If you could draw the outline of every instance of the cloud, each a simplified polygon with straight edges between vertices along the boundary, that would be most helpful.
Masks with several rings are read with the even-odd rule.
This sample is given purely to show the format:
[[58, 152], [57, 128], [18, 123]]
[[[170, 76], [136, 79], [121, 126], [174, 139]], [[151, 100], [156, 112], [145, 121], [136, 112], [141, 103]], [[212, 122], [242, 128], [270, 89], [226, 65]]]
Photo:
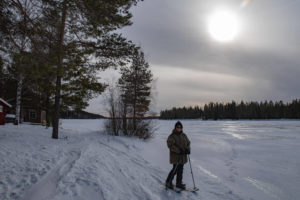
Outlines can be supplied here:
[[[243, 76], [238, 76], [227, 74], [211, 72], [202, 71], [198, 70], [166, 66], [152, 66], [155, 77], [158, 77], [158, 85], [160, 85], [158, 90], [160, 106], [169, 108], [175, 106], [202, 105], [205, 103], [212, 101], [222, 101], [241, 100], [250, 95], [256, 95], [257, 92], [264, 92], [268, 90], [272, 87], [267, 80], [259, 81], [251, 77]], [[260, 86], [255, 90], [252, 89]]]
[[[251, 1], [246, 8], [240, 9], [241, 1], [233, 0], [223, 1], [215, 0], [207, 1], [191, 0], [187, 2], [179, 0], [153, 0], [142, 2], [132, 10], [133, 14], [133, 25], [122, 30], [125, 35], [136, 43], [141, 45], [146, 53], [147, 59], [152, 67], [155, 75], [159, 78], [157, 82], [158, 98], [157, 102], [159, 108], [195, 104], [200, 104], [211, 101], [250, 100], [280, 100], [289, 101], [294, 98], [299, 98], [300, 90], [299, 84], [300, 68], [300, 42], [299, 38], [300, 28], [298, 21], [300, 17], [299, 9], [300, 5], [299, 1], [275, 1], [271, 0], [261, 1]], [[214, 10], [224, 6], [236, 11], [242, 24], [240, 35], [232, 43], [222, 44], [212, 40], [207, 30], [207, 18]]]

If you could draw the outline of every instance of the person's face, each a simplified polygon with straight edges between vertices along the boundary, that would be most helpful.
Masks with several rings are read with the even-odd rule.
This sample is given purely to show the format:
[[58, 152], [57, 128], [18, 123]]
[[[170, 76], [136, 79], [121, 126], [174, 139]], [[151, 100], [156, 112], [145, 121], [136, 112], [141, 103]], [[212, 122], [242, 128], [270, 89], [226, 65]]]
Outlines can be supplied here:
[[176, 129], [178, 131], [182, 131], [182, 127], [181, 126], [177, 126]]

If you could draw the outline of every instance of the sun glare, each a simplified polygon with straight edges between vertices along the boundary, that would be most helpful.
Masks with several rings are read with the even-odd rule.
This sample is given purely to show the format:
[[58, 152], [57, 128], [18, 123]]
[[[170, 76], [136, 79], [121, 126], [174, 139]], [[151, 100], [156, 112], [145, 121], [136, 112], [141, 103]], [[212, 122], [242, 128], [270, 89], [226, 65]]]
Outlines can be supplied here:
[[238, 32], [238, 22], [237, 17], [233, 12], [227, 11], [218, 11], [214, 13], [213, 13], [209, 19], [209, 32], [212, 37], [216, 40], [221, 42], [225, 42], [232, 41], [236, 36]]

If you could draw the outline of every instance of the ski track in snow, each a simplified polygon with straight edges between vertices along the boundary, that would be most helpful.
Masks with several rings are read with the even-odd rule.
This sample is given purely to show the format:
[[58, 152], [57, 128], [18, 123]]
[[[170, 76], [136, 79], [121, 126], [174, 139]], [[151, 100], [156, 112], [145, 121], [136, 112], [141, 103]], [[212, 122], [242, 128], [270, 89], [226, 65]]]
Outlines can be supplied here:
[[[88, 148], [83, 152], [81, 157], [76, 162], [74, 166], [68, 174], [68, 175], [63, 178], [58, 188], [59, 195], [53, 199], [69, 199], [70, 195], [74, 199], [84, 199], [86, 194], [93, 199], [105, 199], [109, 200], [120, 199], [130, 199], [134, 200], [145, 199], [166, 199], [171, 198], [175, 199], [183, 197], [189, 199], [198, 199], [196, 198], [190, 198], [191, 194], [174, 194], [173, 191], [166, 191], [161, 183], [165, 178], [165, 172], [152, 166], [145, 160], [136, 154], [132, 154], [114, 147], [116, 141], [112, 140], [106, 143], [95, 137], [94, 142], [90, 142]], [[120, 145], [127, 149], [128, 145], [117, 142], [117, 146]], [[84, 165], [89, 162], [88, 167]], [[81, 174], [84, 169], [86, 173]]]
[[47, 173], [41, 180], [36, 183], [27, 191], [25, 195], [24, 200], [42, 200], [51, 199], [53, 194], [55, 194], [56, 185], [62, 178], [62, 177], [66, 175], [73, 166], [75, 162], [80, 158], [81, 152], [79, 145], [74, 145], [71, 150], [68, 151], [68, 155]]
[[282, 194], [281, 190], [279, 189], [281, 188], [278, 188], [272, 185], [273, 184], [265, 183], [264, 182], [248, 177], [244, 179], [252, 184], [257, 188], [267, 194], [271, 196], [272, 198], [280, 200], [281, 199], [280, 197]]
[[56, 165], [57, 161], [65, 152], [59, 144], [67, 142], [61, 140], [57, 141], [53, 141], [48, 134], [50, 130], [45, 130], [44, 128], [36, 126], [20, 125], [21, 126], [6, 125], [6, 127], [0, 127], [1, 128], [9, 127], [9, 129], [0, 129], [0, 196], [1, 200], [21, 199], [25, 192], [50, 170], [50, 169]]

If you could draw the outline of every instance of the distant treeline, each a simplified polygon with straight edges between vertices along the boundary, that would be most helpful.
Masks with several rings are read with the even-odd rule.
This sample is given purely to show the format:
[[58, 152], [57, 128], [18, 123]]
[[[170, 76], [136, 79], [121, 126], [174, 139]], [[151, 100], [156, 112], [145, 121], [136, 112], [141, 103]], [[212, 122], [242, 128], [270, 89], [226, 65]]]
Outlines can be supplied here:
[[283, 103], [282, 101], [276, 102], [271, 101], [259, 102], [247, 102], [241, 101], [239, 104], [234, 101], [230, 103], [212, 103], [206, 104], [202, 109], [198, 106], [191, 107], [175, 108], [175, 107], [169, 110], [164, 110], [160, 112], [160, 119], [194, 119], [201, 118], [205, 120], [211, 119], [215, 120], [222, 119], [280, 119], [284, 118], [289, 119], [300, 119], [300, 100], [295, 99], [290, 103]]
[[81, 111], [64, 111], [60, 113], [61, 118], [66, 119], [98, 119], [105, 118], [104, 116], [92, 113], [90, 113], [85, 111], [79, 110]]

